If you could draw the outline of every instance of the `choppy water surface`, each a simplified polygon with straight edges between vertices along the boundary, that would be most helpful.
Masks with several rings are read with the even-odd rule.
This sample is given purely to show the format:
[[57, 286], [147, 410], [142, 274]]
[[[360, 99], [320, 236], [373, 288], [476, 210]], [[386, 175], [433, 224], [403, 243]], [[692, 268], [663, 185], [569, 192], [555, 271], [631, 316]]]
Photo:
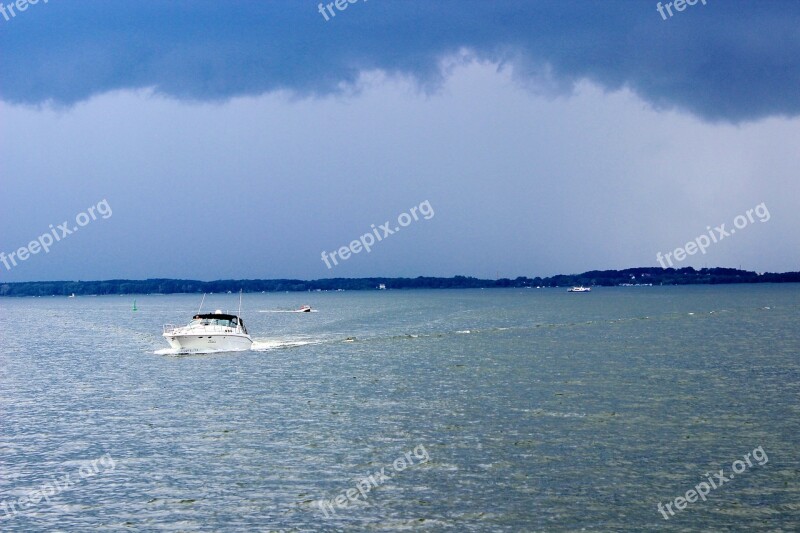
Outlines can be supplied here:
[[[777, 529], [800, 530], [800, 285], [597, 288], [590, 294], [569, 294], [562, 290], [391, 291], [244, 295], [243, 316], [258, 348], [250, 352], [177, 357], [155, 354], [167, 346], [160, 336], [162, 323], [186, 323], [197, 308], [199, 296], [137, 296], [138, 312], [131, 312], [132, 297], [100, 297], [0, 299], [0, 531], [391, 531], [398, 530], [461, 531]], [[769, 459], [753, 465], [665, 521], [656, 504], [671, 502], [759, 446]], [[334, 499], [383, 467], [390, 476], [346, 508], [333, 507], [327, 519], [317, 501]], [[236, 311], [237, 295], [210, 295], [204, 308]], [[279, 313], [307, 303], [318, 313]], [[403, 456], [411, 464], [399, 472], [393, 464]]]

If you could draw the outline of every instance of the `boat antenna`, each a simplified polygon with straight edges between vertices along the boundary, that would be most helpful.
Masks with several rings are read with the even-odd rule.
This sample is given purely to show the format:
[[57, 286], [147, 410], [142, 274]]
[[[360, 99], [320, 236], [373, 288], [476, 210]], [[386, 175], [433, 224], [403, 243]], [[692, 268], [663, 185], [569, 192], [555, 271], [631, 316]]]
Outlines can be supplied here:
[[241, 314], [242, 294], [242, 290], [244, 290], [240, 288], [240, 289], [239, 309], [237, 315], [237, 320], [239, 329], [241, 329]]
[[203, 305], [206, 294], [204, 293], [202, 298], [200, 306], [197, 314], [200, 314], [201, 308], [202, 310], [202, 305]]

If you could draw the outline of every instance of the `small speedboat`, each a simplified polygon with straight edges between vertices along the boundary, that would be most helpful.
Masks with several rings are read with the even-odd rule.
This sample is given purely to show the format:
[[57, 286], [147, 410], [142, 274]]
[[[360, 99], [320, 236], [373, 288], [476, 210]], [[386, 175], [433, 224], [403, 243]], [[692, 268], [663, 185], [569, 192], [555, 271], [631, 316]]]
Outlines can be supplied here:
[[[190, 323], [184, 326], [179, 326], [168, 324], [163, 327], [163, 335], [172, 348], [187, 353], [226, 351], [242, 351], [251, 349], [252, 341], [240, 316], [224, 313], [220, 309], [212, 313], [201, 314], [198, 309], [198, 314], [194, 315]], [[240, 310], [241, 308], [241, 294], [240, 296]]]
[[311, 306], [307, 305], [304, 305], [296, 311], [301, 312], [311, 312], [312, 310]]
[[590, 287], [576, 286], [575, 287], [569, 288], [567, 292], [574, 292], [578, 293], [587, 292], [591, 292], [591, 288]]

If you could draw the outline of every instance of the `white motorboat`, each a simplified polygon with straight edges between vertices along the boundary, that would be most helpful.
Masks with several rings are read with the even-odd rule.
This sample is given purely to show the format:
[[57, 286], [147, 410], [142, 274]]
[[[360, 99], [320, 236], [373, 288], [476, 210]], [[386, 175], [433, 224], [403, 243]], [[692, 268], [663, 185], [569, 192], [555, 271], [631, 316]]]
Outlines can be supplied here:
[[571, 288], [566, 292], [576, 292], [580, 293], [585, 292], [591, 292], [591, 288], [590, 287], [576, 286]]
[[[172, 348], [185, 353], [190, 353], [220, 351], [240, 351], [249, 350], [253, 342], [240, 316], [224, 313], [217, 309], [214, 313], [198, 314], [194, 315], [191, 322], [185, 326], [178, 326], [170, 324], [165, 325], [163, 329], [163, 335]], [[241, 294], [240, 296], [240, 310], [241, 308]]]

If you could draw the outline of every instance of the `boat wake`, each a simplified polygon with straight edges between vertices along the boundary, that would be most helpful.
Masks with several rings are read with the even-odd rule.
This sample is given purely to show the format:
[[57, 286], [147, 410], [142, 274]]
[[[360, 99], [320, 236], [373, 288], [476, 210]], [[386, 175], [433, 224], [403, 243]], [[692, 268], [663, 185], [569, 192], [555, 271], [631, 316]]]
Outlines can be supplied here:
[[319, 339], [310, 339], [304, 338], [296, 339], [275, 339], [259, 341], [254, 341], [251, 347], [251, 351], [268, 351], [280, 349], [291, 348], [309, 345], [320, 344], [324, 343], [326, 341]]
[[316, 313], [319, 311], [315, 309], [313, 309], [309, 311], [297, 310], [258, 310], [259, 313], [312, 313]]

